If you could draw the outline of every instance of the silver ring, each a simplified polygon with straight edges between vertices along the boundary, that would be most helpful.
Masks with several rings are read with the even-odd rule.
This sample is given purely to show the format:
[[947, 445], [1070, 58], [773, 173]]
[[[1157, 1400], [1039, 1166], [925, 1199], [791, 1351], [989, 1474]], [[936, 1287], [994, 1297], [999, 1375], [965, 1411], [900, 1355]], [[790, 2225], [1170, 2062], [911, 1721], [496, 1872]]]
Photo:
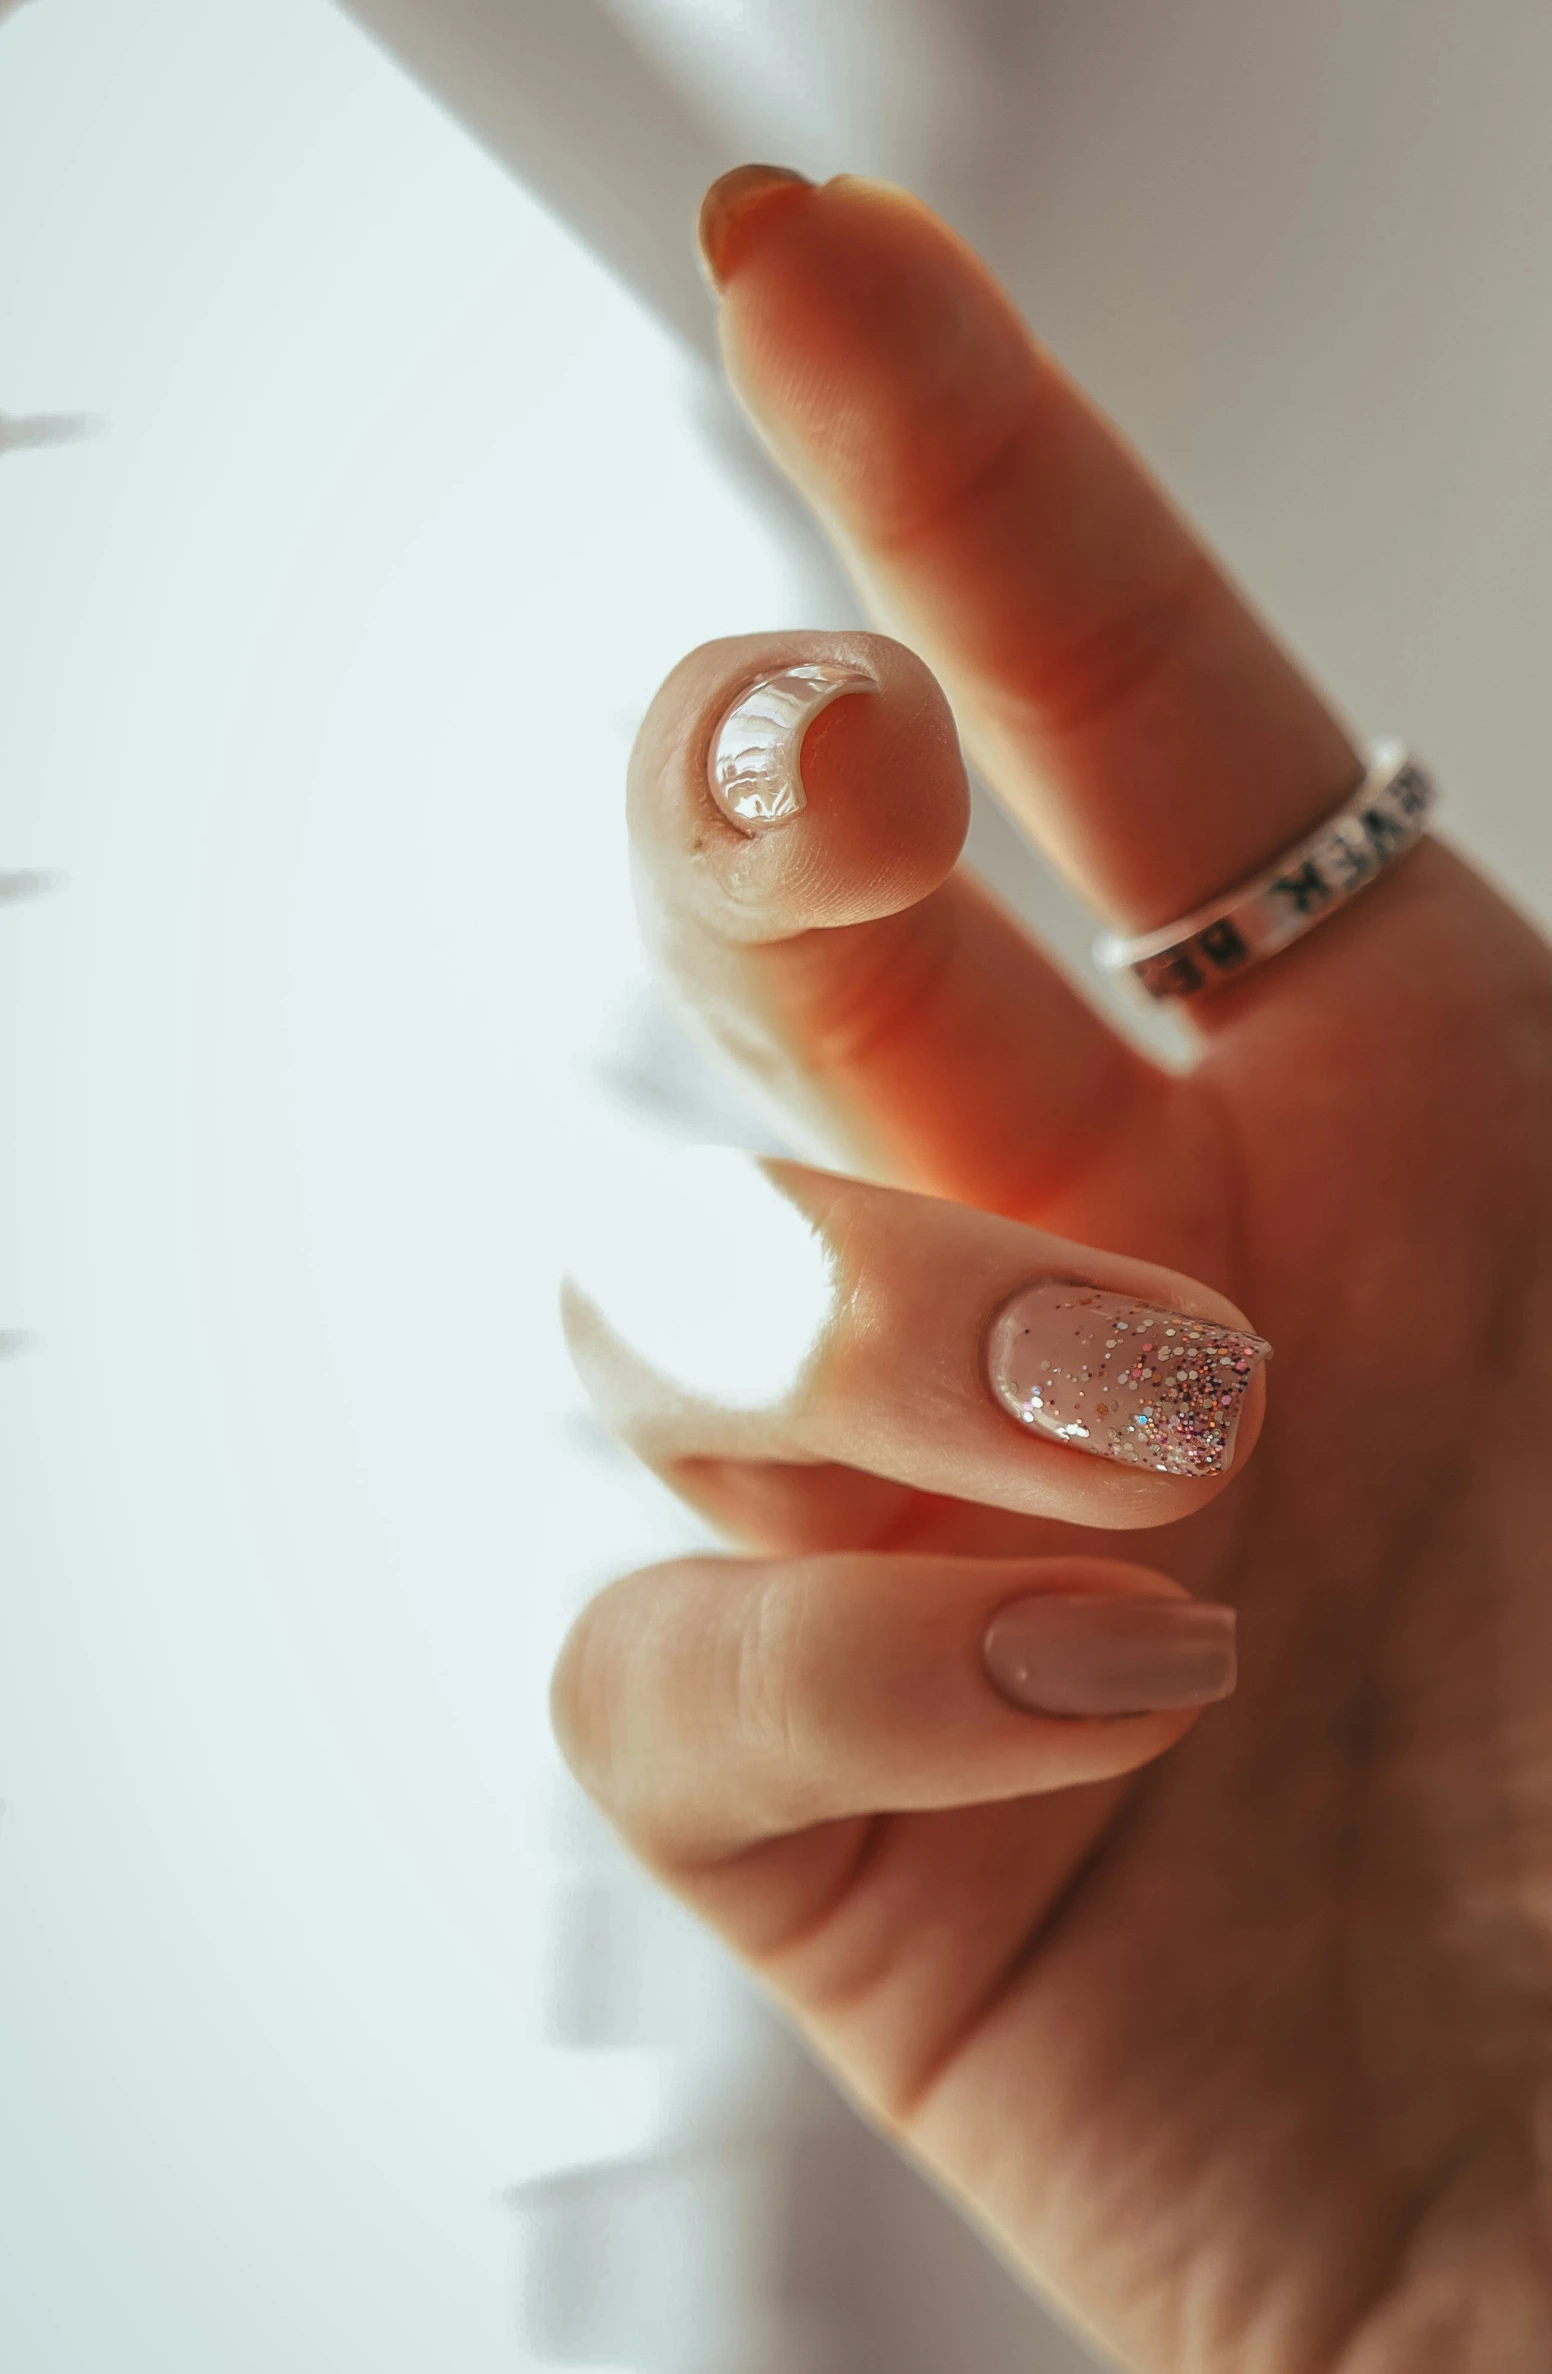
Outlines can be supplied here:
[[1185, 998], [1217, 985], [1274, 954], [1315, 927], [1385, 871], [1423, 836], [1438, 797], [1432, 779], [1400, 741], [1374, 743], [1364, 781], [1313, 833], [1288, 849], [1264, 872], [1176, 922], [1138, 938], [1103, 937], [1094, 944], [1094, 959], [1105, 971], [1130, 972], [1154, 1000]]

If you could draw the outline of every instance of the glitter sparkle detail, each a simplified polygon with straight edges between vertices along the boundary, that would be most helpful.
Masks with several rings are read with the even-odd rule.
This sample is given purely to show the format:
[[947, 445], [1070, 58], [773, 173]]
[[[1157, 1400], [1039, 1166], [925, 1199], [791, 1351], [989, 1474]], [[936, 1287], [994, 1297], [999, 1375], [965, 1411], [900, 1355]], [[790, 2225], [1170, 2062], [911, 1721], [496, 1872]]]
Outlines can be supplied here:
[[987, 1342], [987, 1375], [1000, 1404], [1027, 1429], [1081, 1451], [1172, 1475], [1198, 1477], [1221, 1473], [1230, 1465], [1245, 1399], [1258, 1367], [1271, 1355], [1271, 1346], [1258, 1337], [1075, 1283], [1047, 1279], [1022, 1290], [996, 1315]]

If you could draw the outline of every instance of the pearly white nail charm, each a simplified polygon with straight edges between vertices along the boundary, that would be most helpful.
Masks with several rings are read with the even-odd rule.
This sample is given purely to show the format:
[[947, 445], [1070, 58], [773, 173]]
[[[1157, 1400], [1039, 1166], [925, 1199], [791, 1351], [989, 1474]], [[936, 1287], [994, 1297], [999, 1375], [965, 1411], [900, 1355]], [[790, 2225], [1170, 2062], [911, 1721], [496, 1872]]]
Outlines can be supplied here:
[[741, 693], [718, 727], [709, 752], [709, 785], [720, 810], [740, 829], [755, 834], [799, 814], [807, 803], [800, 762], [803, 736], [815, 716], [832, 701], [855, 692], [877, 692], [878, 684], [869, 672], [849, 664], [821, 663], [793, 667], [755, 682]]

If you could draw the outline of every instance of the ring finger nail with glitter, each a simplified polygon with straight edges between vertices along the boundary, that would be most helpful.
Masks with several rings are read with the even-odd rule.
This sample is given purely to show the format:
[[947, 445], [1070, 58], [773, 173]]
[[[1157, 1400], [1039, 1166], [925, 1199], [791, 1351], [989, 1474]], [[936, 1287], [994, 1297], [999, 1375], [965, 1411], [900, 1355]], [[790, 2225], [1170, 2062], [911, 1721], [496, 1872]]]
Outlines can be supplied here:
[[1251, 1457], [1264, 1410], [1266, 1346], [1235, 1306], [1198, 1281], [958, 1205], [783, 1163], [707, 1151], [660, 1158], [661, 1181], [632, 1161], [632, 1195], [608, 1199], [580, 1253], [567, 1303], [571, 1343], [600, 1415], [650, 1462], [740, 1536], [764, 1543], [835, 1542], [842, 1511], [856, 1546], [872, 1547], [908, 1514], [905, 1503], [863, 1479], [1077, 1524], [1119, 1530], [1171, 1522], [1203, 1506]]
[[1238, 1427], [1253, 1377], [1272, 1349], [1261, 1337], [1075, 1282], [1045, 1278], [1022, 1289], [997, 1312], [986, 1341], [987, 1372], [994, 1394], [1013, 1418], [1040, 1436], [1123, 1464], [1188, 1478], [1219, 1475], [1232, 1464]]

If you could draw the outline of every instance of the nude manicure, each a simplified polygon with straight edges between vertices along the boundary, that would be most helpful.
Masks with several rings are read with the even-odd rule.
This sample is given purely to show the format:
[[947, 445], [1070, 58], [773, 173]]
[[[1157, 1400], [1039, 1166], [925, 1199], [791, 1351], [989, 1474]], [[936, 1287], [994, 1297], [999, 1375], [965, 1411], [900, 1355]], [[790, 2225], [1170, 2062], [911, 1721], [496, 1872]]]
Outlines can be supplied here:
[[1114, 1716], [1191, 1707], [1215, 1702], [1232, 1692], [1236, 1678], [1236, 1619], [1231, 1607], [1191, 1600], [1050, 1594], [1031, 1597], [1003, 1608], [991, 1622], [982, 1649], [987, 1674], [1000, 1693], [1018, 1708], [1064, 1717]]
[[802, 738], [816, 715], [832, 701], [853, 693], [878, 691], [877, 682], [869, 672], [848, 664], [823, 663], [793, 667], [757, 681], [743, 692], [724, 717], [712, 742], [708, 765], [711, 792], [723, 814], [744, 832], [757, 833], [785, 822], [805, 809], [807, 798], [800, 765]]
[[997, 1313], [986, 1342], [987, 1377], [1000, 1404], [1030, 1432], [1090, 1454], [1176, 1476], [1202, 1477], [1228, 1470], [1249, 1387], [1273, 1348], [1259, 1337], [1079, 1284], [1046, 1278], [1021, 1290]]

